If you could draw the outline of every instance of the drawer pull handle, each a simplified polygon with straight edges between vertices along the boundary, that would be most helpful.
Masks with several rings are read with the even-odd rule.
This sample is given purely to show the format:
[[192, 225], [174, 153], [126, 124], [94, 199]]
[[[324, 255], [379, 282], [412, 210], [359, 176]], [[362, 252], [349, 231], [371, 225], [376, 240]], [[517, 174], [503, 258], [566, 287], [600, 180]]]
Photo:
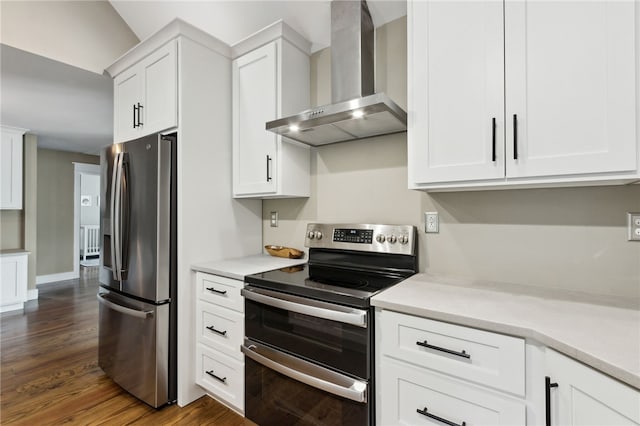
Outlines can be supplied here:
[[218, 290], [212, 287], [208, 287], [210, 288], [206, 288], [206, 290], [219, 294], [224, 295], [228, 292], [225, 290]]
[[214, 374], [213, 370], [209, 370], [211, 371], [206, 371], [206, 375], [207, 374], [221, 382], [226, 384], [226, 377], [222, 378]]
[[418, 341], [415, 343], [419, 346], [425, 347], [427, 348], [436, 350], [450, 354], [464, 358], [469, 359], [471, 358], [470, 354], [466, 353], [466, 351], [464, 350], [460, 351], [462, 352], [457, 352], [452, 350], [436, 346], [428, 344], [426, 339], [422, 342]]
[[427, 417], [435, 420], [450, 426], [466, 426], [466, 422], [464, 421], [460, 424], [453, 422], [433, 414], [428, 413], [428, 410], [426, 406], [423, 410], [419, 409], [419, 407], [416, 411], [420, 414]]
[[207, 329], [218, 334], [222, 336], [226, 336], [227, 332], [226, 330], [222, 331], [218, 330], [213, 326], [207, 326], [206, 329]]

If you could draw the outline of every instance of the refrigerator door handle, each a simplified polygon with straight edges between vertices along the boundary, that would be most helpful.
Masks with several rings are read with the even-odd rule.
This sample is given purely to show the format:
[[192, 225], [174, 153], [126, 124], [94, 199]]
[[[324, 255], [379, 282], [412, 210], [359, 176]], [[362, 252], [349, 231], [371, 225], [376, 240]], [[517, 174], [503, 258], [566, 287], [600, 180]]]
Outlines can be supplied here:
[[120, 280], [124, 280], [127, 278], [128, 258], [130, 220], [129, 185], [128, 160], [128, 154], [124, 151], [121, 155], [121, 162], [120, 167], [121, 171], [120, 184], [121, 191], [120, 198], [120, 212], [118, 220], [119, 230], [119, 258], [118, 263], [120, 278]]
[[119, 304], [113, 302], [109, 300], [100, 293], [98, 293], [97, 298], [100, 303], [109, 308], [124, 314], [135, 317], [145, 319], [153, 316], [154, 311], [142, 311], [126, 307]]
[[122, 189], [122, 172], [123, 168], [122, 166], [124, 153], [118, 153], [117, 169], [114, 170], [115, 178], [115, 187], [114, 208], [115, 212], [114, 219], [114, 229], [112, 230], [115, 248], [115, 269], [116, 273], [115, 280], [122, 281], [121, 267], [122, 261], [122, 240], [121, 229]]
[[110, 241], [111, 249], [111, 263], [113, 279], [118, 281], [118, 272], [119, 268], [117, 264], [117, 257], [115, 252], [117, 231], [116, 212], [116, 198], [117, 176], [118, 165], [120, 157], [120, 153], [117, 153], [114, 158], [111, 180], [110, 209], [110, 223], [111, 237]]

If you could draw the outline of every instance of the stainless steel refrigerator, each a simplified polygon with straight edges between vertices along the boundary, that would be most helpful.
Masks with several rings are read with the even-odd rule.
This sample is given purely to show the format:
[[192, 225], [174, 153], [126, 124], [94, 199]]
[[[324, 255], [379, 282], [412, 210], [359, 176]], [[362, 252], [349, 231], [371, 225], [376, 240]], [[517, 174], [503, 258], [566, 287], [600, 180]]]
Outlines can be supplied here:
[[103, 371], [124, 389], [155, 408], [176, 401], [176, 320], [177, 316], [176, 227], [176, 135], [160, 135], [156, 134], [125, 143], [110, 145], [101, 151], [101, 265], [99, 274], [100, 288], [98, 295], [99, 307], [99, 364]]

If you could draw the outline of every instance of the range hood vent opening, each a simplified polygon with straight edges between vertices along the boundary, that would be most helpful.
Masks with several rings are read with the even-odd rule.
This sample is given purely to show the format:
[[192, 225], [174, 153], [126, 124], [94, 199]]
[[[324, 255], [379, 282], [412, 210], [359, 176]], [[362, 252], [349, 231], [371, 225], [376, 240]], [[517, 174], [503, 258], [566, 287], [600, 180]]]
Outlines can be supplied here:
[[375, 35], [373, 23], [366, 1], [332, 0], [331, 7], [332, 104], [310, 109], [295, 115], [267, 122], [265, 129], [289, 138], [309, 145], [316, 146], [406, 131], [407, 113], [383, 93], [374, 93], [374, 71]]

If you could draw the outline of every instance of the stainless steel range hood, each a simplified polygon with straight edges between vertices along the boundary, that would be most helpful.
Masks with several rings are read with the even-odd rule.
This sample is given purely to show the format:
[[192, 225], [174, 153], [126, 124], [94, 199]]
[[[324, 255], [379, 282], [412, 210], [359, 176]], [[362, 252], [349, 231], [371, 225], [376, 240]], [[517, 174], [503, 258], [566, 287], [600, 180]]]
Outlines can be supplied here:
[[366, 1], [332, 0], [331, 5], [332, 36], [331, 47], [332, 71], [332, 104], [307, 110], [295, 115], [267, 122], [266, 129], [284, 136], [309, 145], [316, 146], [393, 133], [406, 131], [407, 113], [383, 93], [374, 94], [374, 28]]

